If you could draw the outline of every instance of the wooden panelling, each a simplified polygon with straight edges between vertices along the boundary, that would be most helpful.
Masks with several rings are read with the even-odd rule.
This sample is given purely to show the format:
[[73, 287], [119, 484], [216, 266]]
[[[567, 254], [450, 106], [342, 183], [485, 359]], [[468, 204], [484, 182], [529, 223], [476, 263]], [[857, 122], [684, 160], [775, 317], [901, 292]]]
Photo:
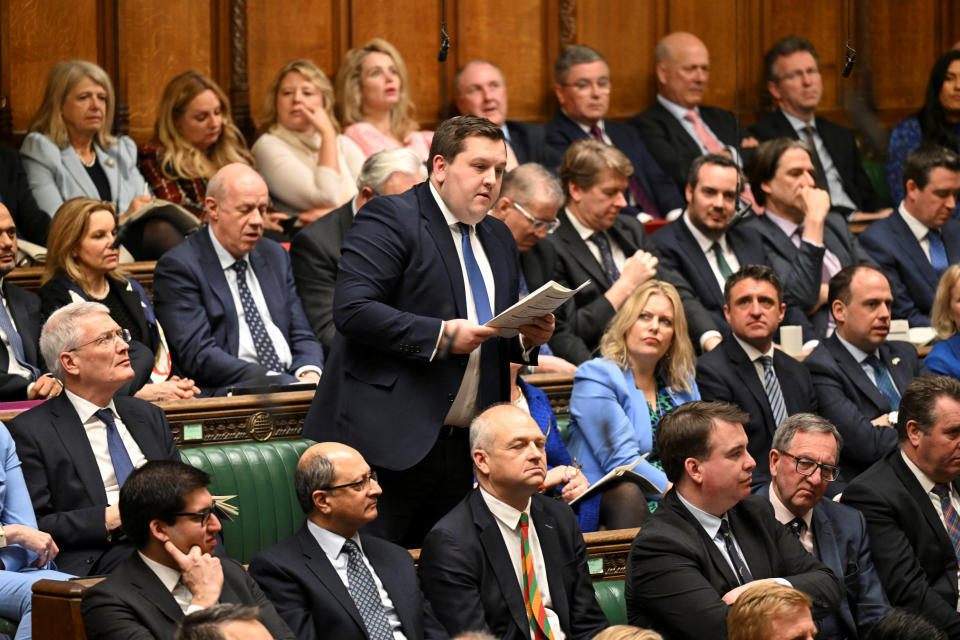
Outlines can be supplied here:
[[98, 14], [96, 0], [72, 0], [68, 2], [51, 2], [47, 0], [23, 0], [10, 8], [8, 30], [10, 63], [10, 82], [9, 87], [14, 129], [24, 131], [41, 103], [47, 77], [51, 68], [59, 61], [78, 58], [97, 61], [98, 46], [97, 39]]
[[125, 60], [127, 76], [127, 97], [130, 109], [130, 135], [139, 142], [144, 142], [152, 136], [158, 105], [166, 83], [180, 73], [192, 69], [212, 75], [212, 47], [216, 39], [212, 37], [211, 20], [211, 0], [174, 0], [167, 2], [120, 2], [120, 56]]

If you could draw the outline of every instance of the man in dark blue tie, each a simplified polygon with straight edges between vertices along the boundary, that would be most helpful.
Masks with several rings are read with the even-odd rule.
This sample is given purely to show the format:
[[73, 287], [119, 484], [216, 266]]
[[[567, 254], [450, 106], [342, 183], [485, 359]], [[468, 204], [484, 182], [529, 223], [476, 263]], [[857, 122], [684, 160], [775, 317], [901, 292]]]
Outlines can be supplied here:
[[537, 348], [551, 337], [555, 319], [549, 314], [521, 328], [519, 338], [497, 337], [497, 330], [483, 326], [491, 317], [517, 302], [519, 294], [517, 246], [506, 225], [487, 214], [497, 199], [506, 162], [506, 150], [502, 130], [488, 120], [474, 116], [459, 116], [443, 122], [434, 135], [428, 167], [431, 179], [402, 194], [375, 198], [359, 212], [344, 240], [334, 303], [334, 320], [338, 333], [302, 433], [315, 440], [343, 442], [358, 450], [377, 473], [384, 490], [379, 516], [366, 530], [404, 546], [418, 548], [426, 531], [470, 490], [473, 478], [467, 446], [467, 428], [472, 418], [489, 405], [510, 399], [508, 362], [536, 364]]
[[62, 551], [56, 560], [61, 570], [78, 575], [107, 574], [134, 549], [122, 531], [118, 502], [120, 488], [133, 469], [152, 459], [180, 460], [179, 454], [163, 411], [154, 405], [129, 396], [114, 396], [117, 390], [134, 376], [129, 357], [129, 332], [117, 325], [106, 306], [95, 302], [75, 302], [55, 311], [44, 325], [39, 344], [53, 375], [63, 381], [64, 393], [24, 413], [9, 423], [40, 530], [49, 532]]

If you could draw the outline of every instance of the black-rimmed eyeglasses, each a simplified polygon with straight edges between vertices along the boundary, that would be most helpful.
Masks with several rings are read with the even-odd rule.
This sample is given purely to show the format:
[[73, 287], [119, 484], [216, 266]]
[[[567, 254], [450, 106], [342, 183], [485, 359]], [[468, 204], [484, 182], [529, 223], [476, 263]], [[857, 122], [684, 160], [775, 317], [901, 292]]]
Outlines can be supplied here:
[[215, 504], [207, 508], [197, 512], [180, 512], [172, 514], [175, 516], [179, 516], [199, 518], [201, 526], [205, 527], [207, 524], [211, 515], [217, 513], [217, 508]]
[[795, 459], [797, 473], [807, 476], [813, 476], [817, 469], [820, 469], [822, 479], [828, 482], [832, 482], [838, 479], [840, 474], [840, 467], [837, 466], [820, 463], [808, 458], [796, 456], [788, 452], [781, 452], [782, 455]]
[[115, 346], [117, 340], [121, 340], [126, 343], [129, 343], [131, 339], [131, 334], [129, 330], [124, 328], [106, 333], [88, 342], [68, 350], [73, 352], [92, 344], [99, 348], [105, 347], [108, 345]]
[[360, 480], [354, 482], [331, 486], [322, 488], [322, 490], [329, 491], [336, 490], [334, 489], [351, 488], [356, 487], [358, 491], [363, 491], [368, 487], [371, 481], [378, 482], [376, 471], [372, 471]]
[[553, 233], [561, 222], [556, 217], [554, 220], [548, 221], [542, 220], [534, 217], [530, 214], [516, 202], [511, 202], [512, 206], [520, 212], [527, 220], [531, 225], [534, 232], [539, 232], [545, 229], [547, 234]]

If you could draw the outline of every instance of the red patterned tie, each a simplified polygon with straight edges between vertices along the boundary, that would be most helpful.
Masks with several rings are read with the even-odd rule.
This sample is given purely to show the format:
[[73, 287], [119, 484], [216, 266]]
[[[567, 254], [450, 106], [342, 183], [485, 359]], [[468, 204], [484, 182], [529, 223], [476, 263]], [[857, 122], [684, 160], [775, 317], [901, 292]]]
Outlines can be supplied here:
[[520, 515], [521, 537], [521, 556], [523, 572], [523, 588], [526, 608], [529, 622], [533, 631], [533, 640], [553, 640], [553, 635], [546, 617], [546, 612], [537, 583], [529, 541], [529, 517], [525, 512]]
[[938, 483], [933, 486], [932, 492], [939, 497], [944, 518], [948, 534], [953, 544], [956, 555], [958, 559], [958, 565], [960, 565], [960, 517], [954, 508], [950, 499], [950, 492], [948, 484]]

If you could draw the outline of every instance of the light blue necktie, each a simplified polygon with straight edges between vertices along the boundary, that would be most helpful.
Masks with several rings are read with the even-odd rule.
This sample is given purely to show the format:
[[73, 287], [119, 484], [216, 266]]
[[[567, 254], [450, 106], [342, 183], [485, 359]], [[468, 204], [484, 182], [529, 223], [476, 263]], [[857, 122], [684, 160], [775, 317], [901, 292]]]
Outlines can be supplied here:
[[949, 265], [944, 246], [939, 230], [935, 230], [931, 229], [927, 235], [929, 243], [930, 259], [931, 264], [939, 278]]
[[484, 279], [474, 253], [470, 239], [470, 226], [460, 221], [459, 223], [463, 256], [467, 274], [475, 305], [478, 324], [482, 325], [492, 319], [491, 308]]
[[0, 300], [0, 327], [6, 335], [17, 362], [31, 371], [34, 381], [40, 374], [39, 369], [27, 362], [26, 359], [21, 337], [14, 327], [10, 316], [4, 304]]
[[900, 399], [900, 395], [893, 383], [891, 378], [888, 372], [880, 360], [875, 355], [870, 355], [865, 360], [871, 367], [874, 371], [877, 388], [886, 399], [890, 405], [890, 410], [894, 411], [898, 410]]
[[108, 450], [118, 483], [118, 486], [122, 487], [125, 481], [133, 469], [133, 465], [130, 457], [122, 440], [110, 409], [101, 409], [95, 412], [95, 416], [103, 422], [106, 426]]

